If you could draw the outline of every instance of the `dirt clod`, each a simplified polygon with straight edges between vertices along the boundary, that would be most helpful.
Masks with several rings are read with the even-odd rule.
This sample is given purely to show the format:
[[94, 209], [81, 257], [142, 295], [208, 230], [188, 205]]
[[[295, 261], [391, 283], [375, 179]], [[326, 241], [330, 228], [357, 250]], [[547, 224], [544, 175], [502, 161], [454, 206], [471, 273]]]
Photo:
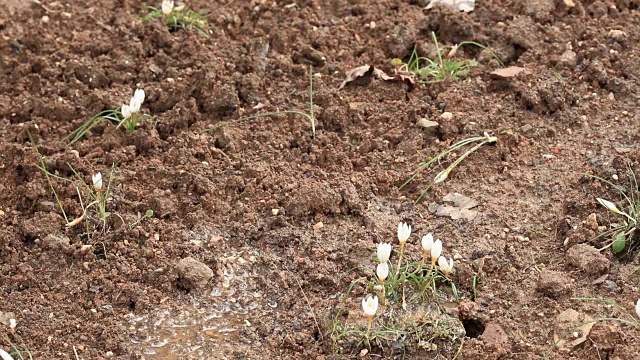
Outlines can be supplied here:
[[594, 247], [586, 244], [578, 244], [571, 247], [567, 252], [567, 258], [570, 264], [589, 274], [598, 275], [608, 271], [610, 267], [610, 260]]
[[537, 289], [546, 296], [552, 298], [559, 298], [562, 296], [567, 296], [571, 294], [571, 285], [573, 281], [570, 277], [569, 279], [566, 274], [562, 272], [550, 270], [543, 270], [540, 275]]
[[213, 277], [213, 271], [210, 267], [191, 257], [186, 257], [178, 262], [175, 268], [178, 276], [178, 284], [179, 286], [188, 290], [194, 290], [202, 288], [207, 285], [208, 281]]

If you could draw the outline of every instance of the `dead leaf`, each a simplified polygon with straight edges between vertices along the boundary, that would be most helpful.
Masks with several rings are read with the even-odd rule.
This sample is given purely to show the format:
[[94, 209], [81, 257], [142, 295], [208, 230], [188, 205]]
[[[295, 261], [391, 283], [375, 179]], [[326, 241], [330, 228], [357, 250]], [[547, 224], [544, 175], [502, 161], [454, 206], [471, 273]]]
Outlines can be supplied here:
[[429, 4], [426, 7], [426, 9], [430, 9], [436, 5], [442, 5], [450, 9], [455, 11], [466, 12], [470, 12], [474, 10], [475, 6], [475, 0], [431, 0]]
[[511, 66], [513, 67], [502, 68], [494, 71], [490, 73], [490, 74], [495, 76], [499, 78], [511, 78], [516, 76], [522, 73], [522, 74], [527, 75], [531, 74], [531, 73], [528, 69], [516, 66]]
[[563, 3], [569, 8], [575, 7], [575, 4], [573, 0], [563, 0]]
[[585, 342], [591, 330], [595, 323], [591, 317], [585, 314], [576, 311], [572, 309], [566, 309], [555, 318], [554, 335], [554, 342], [559, 349], [570, 349]]
[[366, 76], [368, 78], [363, 85], [365, 85], [371, 80], [370, 76], [373, 72], [375, 70], [373, 66], [365, 65], [352, 69], [346, 72], [346, 77], [338, 89], [341, 89], [349, 83]]
[[339, 87], [340, 90], [349, 83], [354, 81], [358, 85], [363, 86], [369, 83], [373, 77], [387, 81], [400, 81], [407, 82], [411, 89], [416, 83], [410, 73], [404, 72], [398, 72], [392, 76], [387, 74], [382, 70], [368, 65], [364, 65], [350, 70], [346, 72], [346, 78]]
[[478, 213], [476, 210], [471, 210], [478, 205], [478, 202], [460, 193], [448, 193], [443, 199], [443, 201], [453, 203], [453, 206], [445, 204], [439, 205], [436, 211], [436, 216], [447, 216], [454, 220], [463, 219], [470, 221], [474, 220]]

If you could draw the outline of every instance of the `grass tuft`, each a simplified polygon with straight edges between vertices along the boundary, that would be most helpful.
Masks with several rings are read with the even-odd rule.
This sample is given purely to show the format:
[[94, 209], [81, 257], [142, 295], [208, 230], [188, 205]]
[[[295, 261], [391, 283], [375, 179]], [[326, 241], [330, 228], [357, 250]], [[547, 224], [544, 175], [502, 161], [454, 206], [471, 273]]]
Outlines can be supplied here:
[[[411, 55], [406, 63], [402, 60], [397, 58], [392, 60], [392, 64], [398, 66], [397, 71], [411, 74], [414, 79], [418, 82], [427, 83], [436, 83], [448, 80], [456, 81], [466, 77], [469, 74], [470, 70], [478, 65], [477, 61], [473, 59], [457, 60], [453, 59], [458, 48], [465, 45], [473, 45], [485, 49], [488, 47], [472, 41], [465, 41], [453, 46], [446, 56], [444, 54], [445, 49], [440, 47], [435, 32], [430, 33], [436, 49], [436, 59], [432, 59], [425, 57], [419, 55], [415, 46]], [[492, 50], [491, 55], [502, 65], [503, 65], [498, 56]]]
[[206, 11], [195, 11], [185, 7], [182, 9], [174, 8], [172, 12], [168, 15], [164, 15], [161, 9], [149, 6], [151, 12], [146, 16], [140, 19], [143, 21], [147, 21], [158, 18], [165, 17], [165, 23], [171, 31], [177, 31], [181, 29], [186, 31], [195, 30], [198, 34], [208, 37], [209, 25], [206, 15]]
[[408, 179], [400, 186], [400, 190], [409, 184], [422, 172], [430, 168], [435, 164], [439, 164], [446, 156], [471, 144], [476, 143], [476, 145], [461, 155], [446, 168], [435, 176], [433, 180], [421, 193], [416, 203], [422, 199], [433, 186], [446, 180], [451, 172], [466, 158], [485, 144], [491, 144], [497, 142], [498, 138], [494, 136], [490, 136], [486, 133], [482, 136], [468, 138], [452, 145], [442, 152], [425, 162], [421, 163]]

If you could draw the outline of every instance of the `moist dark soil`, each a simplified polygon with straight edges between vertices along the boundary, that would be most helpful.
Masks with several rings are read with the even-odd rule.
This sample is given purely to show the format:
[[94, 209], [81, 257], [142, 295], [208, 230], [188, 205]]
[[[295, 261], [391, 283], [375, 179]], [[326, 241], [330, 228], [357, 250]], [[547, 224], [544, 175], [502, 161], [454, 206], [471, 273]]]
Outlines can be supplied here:
[[[317, 359], [378, 358], [541, 359], [637, 359], [640, 352], [639, 329], [614, 321], [596, 323], [580, 344], [554, 349], [554, 335], [575, 334], [556, 329], [568, 319], [634, 317], [640, 279], [637, 253], [612, 254], [597, 233], [619, 220], [595, 202], [597, 196], [624, 204], [610, 186], [583, 174], [597, 175], [630, 191], [629, 169], [640, 170], [639, 50], [640, 22], [639, 1], [478, 0], [475, 11], [461, 14], [439, 6], [426, 11], [427, 0], [188, 1], [190, 8], [207, 11], [211, 30], [208, 38], [185, 30], [170, 32], [161, 20], [140, 22], [152, 3], [129, 0], [43, 1], [7, 0], [0, 12], [0, 313], [18, 320], [15, 329], [0, 324], [0, 347], [26, 349], [39, 359], [127, 359]], [[419, 260], [421, 235], [431, 232], [444, 241], [446, 252], [457, 254], [452, 279], [463, 298], [453, 311], [466, 328], [461, 352], [457, 346], [420, 347], [408, 342], [394, 349], [353, 343], [335, 344], [331, 330], [337, 308], [349, 310], [349, 318], [362, 317], [360, 301], [369, 290], [358, 285], [345, 297], [353, 280], [373, 275], [375, 243], [396, 241], [395, 229], [401, 220], [414, 227], [406, 252]], [[463, 41], [474, 41], [492, 48], [505, 65], [529, 70], [507, 79], [489, 74], [502, 66], [486, 50], [467, 44], [454, 57], [479, 62], [464, 80], [415, 85], [378, 79], [340, 86], [348, 70], [368, 64], [393, 74], [392, 58], [408, 59], [415, 46], [423, 55], [433, 54], [432, 30], [445, 49]], [[486, 132], [499, 138], [497, 144], [484, 146], [463, 161], [444, 182], [433, 187], [419, 204], [414, 202], [442, 166], [423, 174], [407, 187], [399, 188], [417, 166], [455, 142]], [[142, 111], [156, 118], [130, 132], [106, 120], [73, 146], [62, 139], [98, 112], [126, 104], [137, 87], [147, 91]], [[99, 171], [108, 180], [113, 165], [107, 223], [101, 224], [92, 207], [81, 225], [69, 228], [65, 224], [83, 214], [72, 167], [86, 183]], [[478, 201], [474, 220], [436, 216], [433, 208], [454, 191]], [[316, 135], [304, 116], [275, 115], [206, 132], [221, 123], [264, 112], [309, 109], [309, 64], [312, 68]], [[605, 304], [574, 298], [599, 298], [616, 302], [630, 313]], [[40, 166], [39, 155], [43, 160], [67, 221]], [[424, 128], [422, 118], [440, 123], [436, 128]], [[150, 208], [155, 215], [134, 223]]]

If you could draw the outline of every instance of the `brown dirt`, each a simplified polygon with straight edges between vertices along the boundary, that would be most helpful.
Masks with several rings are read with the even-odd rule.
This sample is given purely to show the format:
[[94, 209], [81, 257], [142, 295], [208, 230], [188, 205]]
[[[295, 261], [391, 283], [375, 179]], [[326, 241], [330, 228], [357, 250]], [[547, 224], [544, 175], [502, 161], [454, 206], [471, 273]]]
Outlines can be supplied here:
[[[640, 169], [640, 118], [638, 114], [640, 5], [637, 1], [579, 1], [569, 10], [562, 1], [479, 1], [475, 12], [460, 15], [444, 9], [420, 10], [428, 1], [355, 0], [293, 1], [188, 1], [191, 8], [209, 10], [212, 33], [209, 39], [181, 31], [170, 33], [160, 23], [137, 21], [146, 11], [142, 1], [87, 0], [67, 2], [41, 1], [45, 6], [12, 1], [0, 13], [0, 312], [14, 312], [18, 322], [15, 332], [0, 328], [0, 347], [9, 350], [8, 340], [30, 350], [36, 359], [72, 359], [74, 346], [81, 359], [119, 358], [145, 358], [303, 359], [349, 359], [359, 348], [333, 354], [326, 327], [331, 310], [344, 306], [357, 312], [364, 289], [356, 288], [345, 305], [338, 302], [353, 280], [368, 273], [353, 268], [370, 265], [375, 243], [392, 240], [397, 222], [408, 221], [419, 235], [432, 231], [461, 256], [454, 279], [463, 295], [467, 334], [462, 359], [538, 359], [551, 348], [556, 315], [571, 308], [595, 318], [623, 315], [599, 303], [575, 301], [572, 296], [613, 299], [631, 312], [638, 297], [638, 258], [595, 254], [590, 246], [602, 247], [587, 219], [594, 211], [601, 226], [614, 219], [595, 203], [594, 197], [617, 198], [606, 186], [581, 175], [589, 172], [628, 186], [627, 165]], [[428, 52], [432, 30], [446, 46], [470, 39], [493, 47], [507, 65], [525, 66], [532, 72], [504, 82], [488, 75], [500, 66], [485, 53], [466, 46], [456, 56], [480, 60], [466, 80], [408, 89], [404, 83], [377, 80], [337, 90], [347, 70], [367, 63], [391, 72], [390, 58], [407, 56], [414, 45]], [[87, 180], [117, 163], [110, 209], [129, 224], [151, 207], [156, 215], [129, 230], [115, 215], [104, 230], [90, 220], [89, 235], [82, 229], [68, 229], [41, 171], [27, 129], [51, 172], [63, 177], [72, 177], [67, 162]], [[464, 161], [446, 182], [434, 188], [422, 204], [413, 204], [428, 176], [399, 191], [399, 186], [420, 162], [462, 138], [480, 135], [484, 131], [499, 135], [498, 145], [484, 147]], [[588, 340], [570, 351], [551, 351], [553, 359], [636, 359], [640, 349], [637, 330], [614, 322], [595, 325]], [[69, 148], [60, 139], [94, 114], [127, 101], [137, 86], [148, 92], [143, 110], [158, 117], [155, 126], [146, 125], [131, 134], [106, 123]], [[314, 97], [318, 119], [316, 139], [312, 139], [310, 125], [296, 116], [280, 116], [204, 133], [213, 124], [257, 113], [252, 108], [260, 102], [270, 111], [307, 108], [308, 64], [314, 64]], [[437, 217], [427, 209], [450, 192], [459, 192], [479, 201], [479, 214], [472, 222]], [[190, 288], [175, 268], [179, 261], [190, 256], [215, 272], [205, 288]], [[70, 219], [82, 213], [74, 185], [56, 179], [56, 190]], [[437, 356], [408, 344], [404, 349], [372, 349], [370, 356], [417, 358]], [[421, 117], [441, 122], [436, 135], [415, 125]], [[483, 280], [471, 300], [472, 278], [481, 266]], [[407, 251], [418, 253], [419, 236], [413, 235]], [[450, 121], [440, 119], [443, 110], [454, 113]], [[82, 251], [82, 244], [94, 245], [91, 252]], [[452, 359], [456, 351], [438, 353]]]

